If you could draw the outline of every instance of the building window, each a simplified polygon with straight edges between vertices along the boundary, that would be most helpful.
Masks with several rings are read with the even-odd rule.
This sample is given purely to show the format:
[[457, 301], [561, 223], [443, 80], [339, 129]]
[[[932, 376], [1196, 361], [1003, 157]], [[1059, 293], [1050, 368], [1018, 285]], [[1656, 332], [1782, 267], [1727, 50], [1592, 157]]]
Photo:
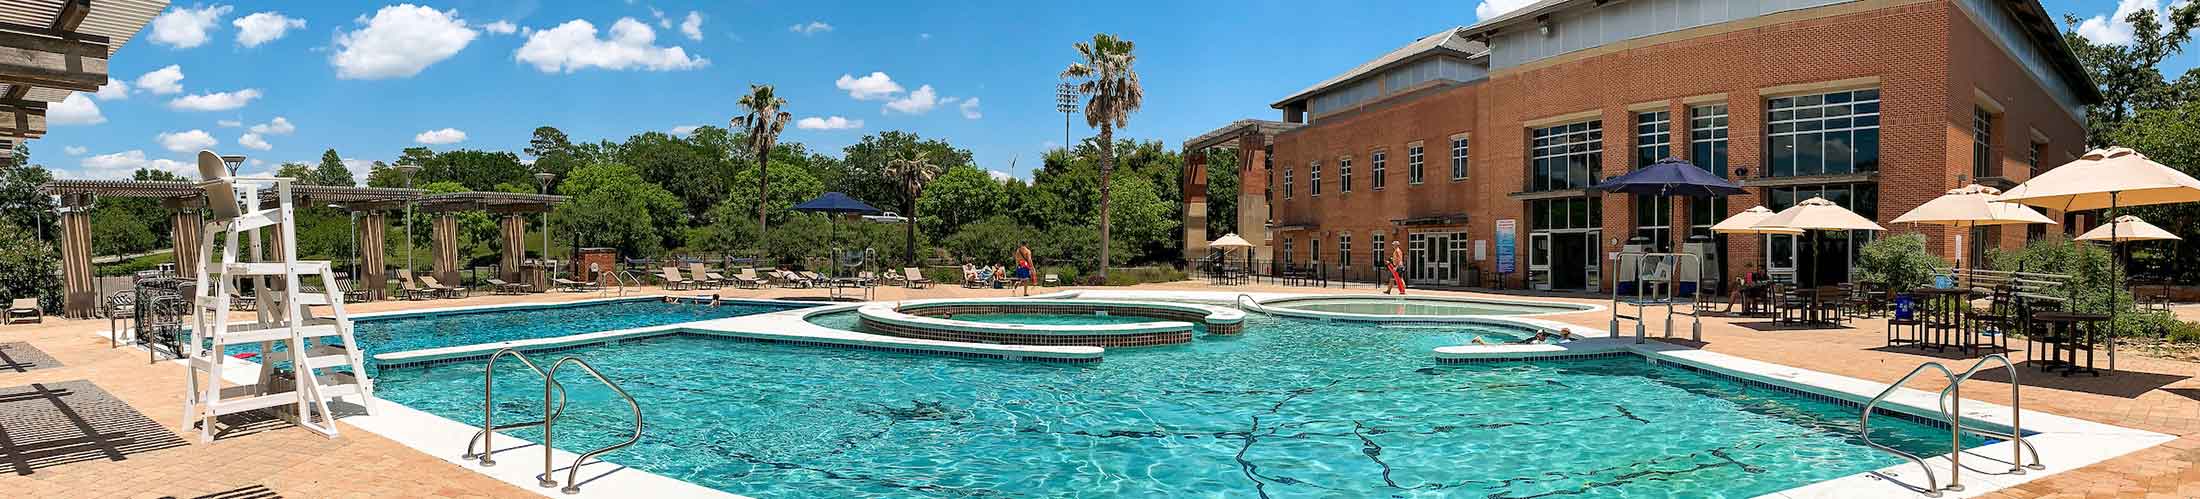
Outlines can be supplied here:
[[1673, 196], [1654, 196], [1634, 195], [1634, 220], [1636, 228], [1634, 236], [1648, 239], [1646, 249], [1650, 252], [1672, 252], [1672, 229], [1671, 225]]
[[1669, 111], [1640, 112], [1636, 114], [1636, 142], [1635, 167], [1640, 168], [1648, 166], [1662, 159], [1672, 156], [1671, 119]]
[[1543, 191], [1583, 189], [1597, 182], [1602, 162], [1602, 138], [1601, 119], [1533, 129], [1531, 147], [1531, 170], [1528, 191]]
[[1716, 236], [1711, 230], [1712, 226], [1721, 221], [1727, 216], [1729, 204], [1726, 197], [1692, 197], [1689, 201], [1690, 212], [1689, 219], [1690, 230], [1689, 238], [1700, 236], [1708, 239]]
[[1321, 167], [1319, 161], [1315, 161], [1309, 163], [1309, 173], [1308, 177], [1309, 195], [1316, 197], [1320, 196], [1322, 191], [1321, 186]]
[[1288, 263], [1293, 263], [1294, 249], [1294, 240], [1288, 237], [1283, 240], [1281, 249], [1282, 253], [1281, 261]]
[[1352, 161], [1350, 157], [1343, 157], [1338, 160], [1338, 167], [1337, 174], [1340, 193], [1347, 193], [1351, 192], [1353, 188], [1352, 165]]
[[2040, 172], [2042, 168], [2042, 161], [2047, 143], [2038, 141], [2032, 141], [2029, 145], [2027, 152], [2026, 162], [2031, 176], [2037, 176]]
[[1469, 173], [1469, 137], [1465, 135], [1460, 135], [1450, 138], [1451, 150], [1451, 178], [1456, 181], [1466, 179]]
[[1287, 169], [1282, 170], [1282, 180], [1281, 184], [1283, 193], [1283, 199], [1288, 200], [1294, 198], [1294, 189], [1293, 170]]
[[1728, 153], [1729, 113], [1727, 104], [1693, 106], [1690, 110], [1690, 135], [1691, 151], [1690, 158], [1692, 162], [1722, 178], [1727, 178], [1729, 166]]
[[1423, 181], [1424, 150], [1421, 144], [1415, 143], [1408, 146], [1408, 168], [1409, 184], [1421, 184]]
[[1343, 233], [1338, 236], [1337, 260], [1337, 264], [1340, 269], [1346, 268], [1352, 265], [1351, 255], [1352, 245], [1352, 236], [1348, 233]]
[[1370, 237], [1372, 256], [1372, 268], [1378, 271], [1384, 270], [1389, 255], [1386, 243], [1386, 234], [1379, 231], [1371, 231]]
[[1309, 251], [1309, 260], [1311, 264], [1318, 266], [1322, 263], [1320, 250], [1321, 246], [1318, 235], [1317, 237], [1310, 238]]
[[1601, 227], [1601, 199], [1587, 197], [1530, 200], [1528, 206], [1528, 215], [1531, 219], [1531, 229], [1538, 230], [1592, 229]]
[[1386, 175], [1387, 152], [1382, 150], [1378, 150], [1371, 153], [1371, 188], [1378, 191], [1383, 190], [1387, 182]]
[[1804, 96], [1775, 98], [1768, 101], [1767, 127], [1769, 165], [1767, 175], [1774, 177], [1840, 174], [1876, 171], [1879, 163], [1879, 89], [1865, 89]]
[[1972, 179], [1996, 176], [2000, 175], [1995, 167], [1992, 155], [1992, 138], [1993, 114], [1982, 107], [1975, 107], [1974, 111], [1972, 157]]

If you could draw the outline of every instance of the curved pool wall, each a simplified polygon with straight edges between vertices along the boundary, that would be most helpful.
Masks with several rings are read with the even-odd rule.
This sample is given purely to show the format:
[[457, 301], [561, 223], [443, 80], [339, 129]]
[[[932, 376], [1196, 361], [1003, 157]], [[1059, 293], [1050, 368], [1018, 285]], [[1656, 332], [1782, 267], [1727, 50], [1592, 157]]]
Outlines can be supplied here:
[[[1129, 347], [1188, 343], [1196, 330], [1203, 326], [1209, 334], [1234, 335], [1242, 332], [1245, 313], [1230, 308], [1186, 303], [1068, 299], [1064, 298], [996, 299], [953, 299], [874, 303], [858, 307], [859, 326], [871, 334], [948, 341], [1024, 345]], [[951, 316], [992, 314], [1085, 315], [1110, 315], [1157, 319], [1152, 322], [1077, 325], [1025, 324], [954, 320]]]
[[[1390, 322], [1405, 321], [1449, 322], [1465, 317], [1532, 317], [1600, 310], [1601, 306], [1554, 302], [1430, 296], [1398, 296], [1350, 294], [1346, 295], [1310, 295], [1258, 300], [1252, 300], [1260, 311], [1274, 315], [1319, 319]], [[1307, 308], [1312, 306], [1330, 304], [1367, 304], [1370, 308], [1396, 304], [1400, 310], [1393, 313], [1375, 313]], [[1417, 313], [1423, 311], [1440, 311], [1444, 309], [1474, 310], [1479, 308], [1491, 313]]]

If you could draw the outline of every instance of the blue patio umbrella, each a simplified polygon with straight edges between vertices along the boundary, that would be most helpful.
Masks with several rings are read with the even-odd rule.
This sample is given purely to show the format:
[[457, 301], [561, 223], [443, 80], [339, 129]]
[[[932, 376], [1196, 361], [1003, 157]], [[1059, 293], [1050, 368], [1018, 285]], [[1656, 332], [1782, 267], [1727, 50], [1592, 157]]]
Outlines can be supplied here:
[[[829, 230], [828, 247], [837, 233], [837, 222], [838, 216], [851, 214], [858, 215], [877, 215], [881, 210], [840, 192], [829, 192], [791, 208], [795, 211], [828, 214]], [[834, 254], [835, 275], [837, 276], [839, 256]]]
[[1590, 188], [1602, 192], [1617, 192], [1636, 195], [1707, 197], [1741, 194], [1745, 192], [1743, 188], [1700, 167], [1681, 159], [1668, 157], [1653, 164], [1607, 180]]

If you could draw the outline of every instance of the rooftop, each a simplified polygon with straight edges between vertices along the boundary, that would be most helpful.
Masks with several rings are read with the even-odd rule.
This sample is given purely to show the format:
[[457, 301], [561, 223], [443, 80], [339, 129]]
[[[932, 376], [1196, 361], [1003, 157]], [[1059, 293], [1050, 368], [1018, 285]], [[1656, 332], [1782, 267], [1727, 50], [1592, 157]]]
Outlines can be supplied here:
[[1470, 38], [1464, 28], [1455, 27], [1422, 37], [1372, 60], [1295, 93], [1272, 104], [1271, 107], [1280, 109], [1291, 102], [1309, 98], [1326, 89], [1374, 75], [1385, 69], [1436, 54], [1449, 54], [1469, 59], [1486, 57], [1490, 49], [1484, 42]]

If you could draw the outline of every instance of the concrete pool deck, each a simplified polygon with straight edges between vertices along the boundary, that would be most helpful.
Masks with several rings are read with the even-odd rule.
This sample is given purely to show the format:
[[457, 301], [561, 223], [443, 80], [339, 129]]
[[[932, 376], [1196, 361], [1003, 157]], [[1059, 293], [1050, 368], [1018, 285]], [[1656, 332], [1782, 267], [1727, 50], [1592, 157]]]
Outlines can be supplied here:
[[[190, 497], [260, 486], [289, 497], [543, 497], [542, 488], [514, 486], [368, 431], [361, 431], [347, 418], [342, 438], [330, 440], [282, 427], [225, 436], [212, 444], [196, 444], [129, 455], [125, 460], [93, 460], [40, 468], [30, 475], [0, 475], [0, 488], [13, 497]], [[2200, 497], [2200, 379], [2200, 364], [2136, 356], [2127, 351], [2118, 372], [2100, 378], [2043, 376], [2027, 371], [2024, 406], [2029, 410], [2177, 436], [2178, 440], [1986, 494], [1979, 497]], [[168, 362], [147, 364], [143, 350], [113, 349], [95, 333], [108, 327], [105, 320], [66, 320], [49, 317], [45, 324], [0, 326], [0, 341], [28, 343], [59, 360], [63, 366], [19, 372], [0, 370], [0, 387], [87, 379], [165, 427], [176, 428], [181, 412], [183, 368]], [[1881, 383], [1891, 382], [1922, 361], [1941, 359], [1909, 349], [1882, 349], [1884, 319], [1865, 319], [1843, 330], [1761, 330], [1750, 325], [1763, 319], [1705, 318], [1703, 351]], [[382, 302], [350, 305], [353, 312], [397, 311], [459, 306], [561, 302], [600, 297], [596, 294], [553, 293], [413, 302]], [[1333, 294], [1339, 291], [1262, 285], [1219, 287], [1187, 282], [1125, 288], [1140, 291], [1162, 290], [1225, 296], [1318, 293]], [[879, 289], [879, 300], [1013, 296], [1013, 292], [942, 286], [924, 290]], [[2006, 405], [2007, 385], [1983, 379], [1966, 387], [1965, 399]], [[1600, 331], [1609, 319], [1607, 311], [1538, 317]], [[762, 298], [818, 295], [819, 289], [719, 290], [725, 297]], [[1433, 291], [1432, 295], [1519, 299], [1522, 295]], [[1531, 296], [1536, 299], [1597, 305], [1602, 299]], [[497, 467], [509, 471], [529, 468], [517, 458]], [[1083, 292], [1083, 297], [1107, 299], [1114, 289]], [[1922, 391], [1941, 388], [1928, 380], [1910, 385]], [[1375, 294], [1372, 286], [1343, 292]], [[688, 297], [709, 292], [671, 292]]]

